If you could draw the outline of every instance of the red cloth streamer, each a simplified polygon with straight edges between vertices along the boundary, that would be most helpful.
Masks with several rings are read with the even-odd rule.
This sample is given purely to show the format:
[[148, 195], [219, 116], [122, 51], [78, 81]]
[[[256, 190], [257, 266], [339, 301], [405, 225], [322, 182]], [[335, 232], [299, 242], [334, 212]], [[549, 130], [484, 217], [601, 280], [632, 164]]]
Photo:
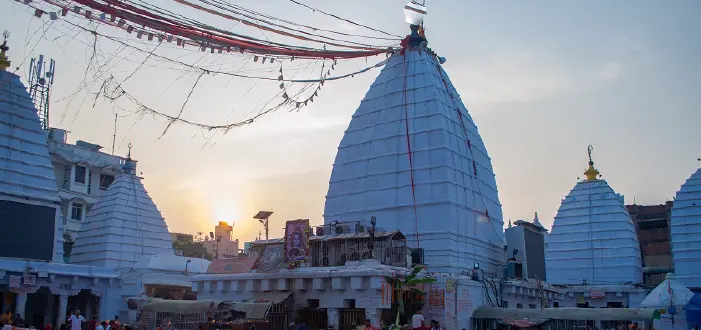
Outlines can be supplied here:
[[415, 226], [416, 234], [417, 248], [420, 248], [420, 241], [418, 227], [418, 218], [416, 202], [415, 189], [415, 184], [413, 172], [413, 164], [410, 138], [408, 118], [408, 107], [406, 94], [407, 90], [407, 64], [406, 53], [403, 54], [404, 62], [404, 81], [403, 94], [405, 113], [405, 118], [406, 138], [408, 153], [410, 169], [410, 174], [412, 193], [414, 216], [415, 214]]
[[[387, 52], [388, 50], [380, 49], [361, 51], [326, 51], [288, 48], [263, 44], [257, 42], [238, 39], [231, 36], [216, 35], [211, 31], [185, 25], [181, 23], [156, 14], [130, 5], [117, 0], [105, 0], [107, 5], [91, 0], [75, 0], [75, 2], [107, 14], [114, 15], [137, 24], [166, 33], [183, 37], [209, 45], [215, 45], [219, 47], [237, 47], [248, 51], [252, 53], [310, 58], [355, 58], [372, 56]], [[43, 0], [55, 5], [62, 6], [52, 0]], [[106, 20], [101, 22], [109, 24]]]

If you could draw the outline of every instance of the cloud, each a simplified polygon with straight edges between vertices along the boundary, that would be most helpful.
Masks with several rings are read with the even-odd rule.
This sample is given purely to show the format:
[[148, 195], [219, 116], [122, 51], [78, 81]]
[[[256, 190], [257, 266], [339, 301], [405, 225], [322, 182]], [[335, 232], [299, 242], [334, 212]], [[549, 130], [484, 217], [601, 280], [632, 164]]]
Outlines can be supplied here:
[[622, 77], [624, 70], [621, 60], [608, 60], [602, 63], [578, 64], [566, 58], [549, 54], [543, 54], [516, 51], [500, 54], [487, 58], [475, 58], [466, 60], [457, 67], [447, 67], [447, 71], [452, 73], [454, 83], [459, 91], [466, 91], [462, 96], [465, 103], [471, 106], [478, 106], [509, 103], [528, 103], [576, 92], [601, 88], [603, 83], [612, 82]]
[[345, 22], [343, 22], [338, 25], [341, 30], [348, 31], [353, 31], [357, 29], [358, 27], [359, 26], [355, 25]]
[[621, 75], [621, 65], [617, 62], [608, 62], [597, 72], [594, 74], [599, 78], [605, 80], [613, 80], [619, 78]]
[[556, 60], [543, 56], [525, 53], [511, 53], [489, 58], [480, 58], [467, 61], [467, 64], [452, 70], [454, 77], [461, 77], [453, 83], [459, 85], [457, 90], [468, 91], [463, 97], [469, 104], [521, 103], [534, 101], [565, 92], [572, 87], [572, 74]]

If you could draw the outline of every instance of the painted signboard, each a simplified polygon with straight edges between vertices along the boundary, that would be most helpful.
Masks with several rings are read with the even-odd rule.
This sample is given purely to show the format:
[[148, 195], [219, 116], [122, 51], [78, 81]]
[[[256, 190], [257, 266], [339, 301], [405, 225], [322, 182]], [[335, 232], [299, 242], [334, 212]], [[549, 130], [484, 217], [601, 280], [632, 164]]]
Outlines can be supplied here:
[[289, 265], [296, 265], [303, 262], [306, 262], [310, 252], [309, 235], [310, 228], [308, 219], [301, 219], [299, 220], [287, 221], [285, 228], [285, 238], [284, 242], [285, 252], [285, 262]]

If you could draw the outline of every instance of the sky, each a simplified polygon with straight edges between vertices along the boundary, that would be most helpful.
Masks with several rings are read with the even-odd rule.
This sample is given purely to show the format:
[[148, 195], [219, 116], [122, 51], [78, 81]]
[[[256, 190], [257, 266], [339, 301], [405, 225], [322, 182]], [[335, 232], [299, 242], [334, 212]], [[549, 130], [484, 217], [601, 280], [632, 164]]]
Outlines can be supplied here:
[[[534, 211], [549, 229], [561, 202], [587, 166], [586, 146], [594, 145], [593, 158], [604, 179], [631, 204], [659, 204], [672, 199], [681, 185], [701, 163], [701, 108], [701, 26], [699, 1], [605, 0], [579, 1], [427, 1], [426, 34], [431, 48], [448, 60], [444, 66], [479, 129], [491, 157], [505, 220], [532, 219]], [[209, 232], [218, 221], [234, 222], [234, 237], [248, 242], [262, 229], [252, 217], [259, 210], [272, 210], [270, 237], [282, 236], [285, 220], [308, 218], [313, 225], [323, 223], [323, 205], [336, 150], [352, 115], [380, 69], [324, 85], [317, 101], [299, 111], [278, 111], [262, 118], [251, 125], [233, 129], [224, 136], [177, 123], [163, 135], [167, 122], [159, 118], [134, 112], [139, 106], [123, 99], [113, 102], [94, 94], [111, 74], [143, 104], [174, 116], [182, 110], [182, 118], [212, 124], [223, 124], [244, 118], [279, 91], [277, 83], [204, 74], [193, 90], [198, 74], [101, 37], [93, 48], [93, 36], [65, 24], [36, 19], [27, 7], [12, 0], [0, 0], [0, 29], [11, 30], [9, 55], [26, 83], [29, 58], [43, 54], [57, 61], [49, 124], [69, 130], [69, 141], [84, 140], [102, 145], [110, 153], [115, 134], [115, 154], [126, 155], [129, 142], [146, 187], [173, 232]], [[217, 70], [275, 77], [279, 64], [263, 65], [246, 56], [201, 53], [194, 49], [179, 50], [171, 45], [160, 46], [102, 25], [97, 30], [157, 54]], [[402, 14], [403, 0], [322, 1], [304, 0], [306, 4], [400, 36], [409, 33]], [[246, 8], [309, 25], [356, 34], [382, 36], [356, 26], [315, 13], [285, 0], [247, 0], [234, 2]], [[291, 42], [183, 7], [172, 0], [155, 0], [149, 2], [218, 27], [270, 40]], [[285, 75], [310, 76], [319, 72], [321, 63], [298, 60], [283, 64]], [[339, 62], [334, 75], [347, 73], [379, 62], [385, 57]], [[74, 14], [68, 20], [86, 26], [98, 26]]]

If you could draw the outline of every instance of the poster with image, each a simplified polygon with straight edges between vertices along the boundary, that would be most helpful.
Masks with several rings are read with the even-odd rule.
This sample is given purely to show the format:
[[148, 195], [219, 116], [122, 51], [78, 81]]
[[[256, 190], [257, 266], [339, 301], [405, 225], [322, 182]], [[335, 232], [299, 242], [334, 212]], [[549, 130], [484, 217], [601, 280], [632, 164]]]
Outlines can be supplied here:
[[285, 240], [284, 244], [285, 258], [285, 262], [289, 264], [295, 264], [303, 262], [306, 262], [310, 252], [309, 235], [309, 219], [301, 219], [297, 220], [287, 221], [285, 228]]

